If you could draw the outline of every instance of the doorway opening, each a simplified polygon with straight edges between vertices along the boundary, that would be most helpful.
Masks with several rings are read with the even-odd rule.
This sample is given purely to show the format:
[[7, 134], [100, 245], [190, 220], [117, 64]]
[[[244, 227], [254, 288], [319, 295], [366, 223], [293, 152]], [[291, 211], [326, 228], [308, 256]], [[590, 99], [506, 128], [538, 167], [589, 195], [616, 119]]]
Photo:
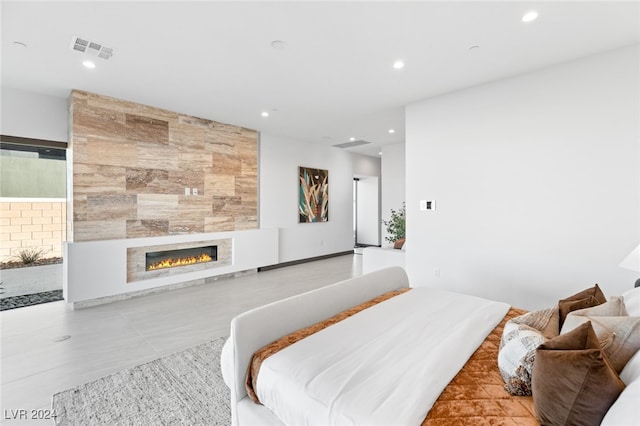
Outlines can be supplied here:
[[361, 255], [363, 247], [372, 246], [380, 246], [380, 212], [379, 177], [360, 176], [353, 179], [353, 226], [354, 252]]

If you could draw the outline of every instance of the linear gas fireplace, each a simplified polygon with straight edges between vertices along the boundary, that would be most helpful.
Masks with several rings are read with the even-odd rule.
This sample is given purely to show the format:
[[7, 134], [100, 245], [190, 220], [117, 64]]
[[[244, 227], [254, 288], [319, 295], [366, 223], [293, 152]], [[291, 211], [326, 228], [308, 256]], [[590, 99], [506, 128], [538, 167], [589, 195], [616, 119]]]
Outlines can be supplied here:
[[155, 251], [145, 253], [145, 263], [146, 271], [158, 270], [159, 269], [185, 266], [199, 263], [214, 262], [217, 260], [217, 246], [208, 246], [192, 248]]
[[131, 282], [160, 277], [199, 271], [207, 269], [232, 265], [232, 239], [217, 239], [215, 240], [136, 247], [127, 249], [127, 282]]

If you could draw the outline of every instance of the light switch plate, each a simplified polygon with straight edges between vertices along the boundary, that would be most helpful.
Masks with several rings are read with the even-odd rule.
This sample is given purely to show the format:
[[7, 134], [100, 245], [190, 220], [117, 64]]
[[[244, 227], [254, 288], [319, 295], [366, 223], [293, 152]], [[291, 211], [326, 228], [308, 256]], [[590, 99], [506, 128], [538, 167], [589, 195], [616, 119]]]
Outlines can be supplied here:
[[193, 188], [192, 190], [192, 194], [195, 196], [196, 195], [198, 195], [198, 190], [197, 188]]
[[189, 196], [190, 194], [190, 188], [185, 188], [184, 193], [184, 195]]
[[428, 211], [430, 210], [435, 211], [436, 207], [436, 203], [435, 200], [420, 200], [420, 210], [423, 211]]

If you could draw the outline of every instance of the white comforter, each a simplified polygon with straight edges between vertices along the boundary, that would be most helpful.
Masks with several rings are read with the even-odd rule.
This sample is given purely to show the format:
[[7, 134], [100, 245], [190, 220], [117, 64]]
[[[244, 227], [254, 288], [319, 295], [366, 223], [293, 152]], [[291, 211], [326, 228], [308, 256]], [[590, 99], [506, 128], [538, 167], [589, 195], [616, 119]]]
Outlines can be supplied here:
[[278, 416], [287, 425], [419, 425], [441, 392], [491, 331], [502, 320], [510, 305], [475, 297], [420, 287], [365, 310], [341, 322], [312, 335], [266, 359], [261, 366], [257, 383], [257, 394], [261, 402]]

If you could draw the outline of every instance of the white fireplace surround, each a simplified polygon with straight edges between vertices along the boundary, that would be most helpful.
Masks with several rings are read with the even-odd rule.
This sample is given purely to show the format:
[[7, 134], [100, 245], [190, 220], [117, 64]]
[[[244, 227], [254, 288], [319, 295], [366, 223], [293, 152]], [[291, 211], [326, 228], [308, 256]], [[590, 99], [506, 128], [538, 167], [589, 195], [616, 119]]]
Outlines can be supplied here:
[[[276, 264], [279, 260], [279, 240], [277, 228], [168, 236], [159, 237], [64, 243], [63, 286], [63, 294], [65, 301], [75, 307], [88, 306], [97, 303], [110, 301], [136, 294], [151, 291], [217, 276], [231, 274]], [[232, 261], [227, 265], [212, 268], [131, 282], [127, 282], [127, 250], [135, 247], [185, 243], [222, 239], [231, 239]]]

